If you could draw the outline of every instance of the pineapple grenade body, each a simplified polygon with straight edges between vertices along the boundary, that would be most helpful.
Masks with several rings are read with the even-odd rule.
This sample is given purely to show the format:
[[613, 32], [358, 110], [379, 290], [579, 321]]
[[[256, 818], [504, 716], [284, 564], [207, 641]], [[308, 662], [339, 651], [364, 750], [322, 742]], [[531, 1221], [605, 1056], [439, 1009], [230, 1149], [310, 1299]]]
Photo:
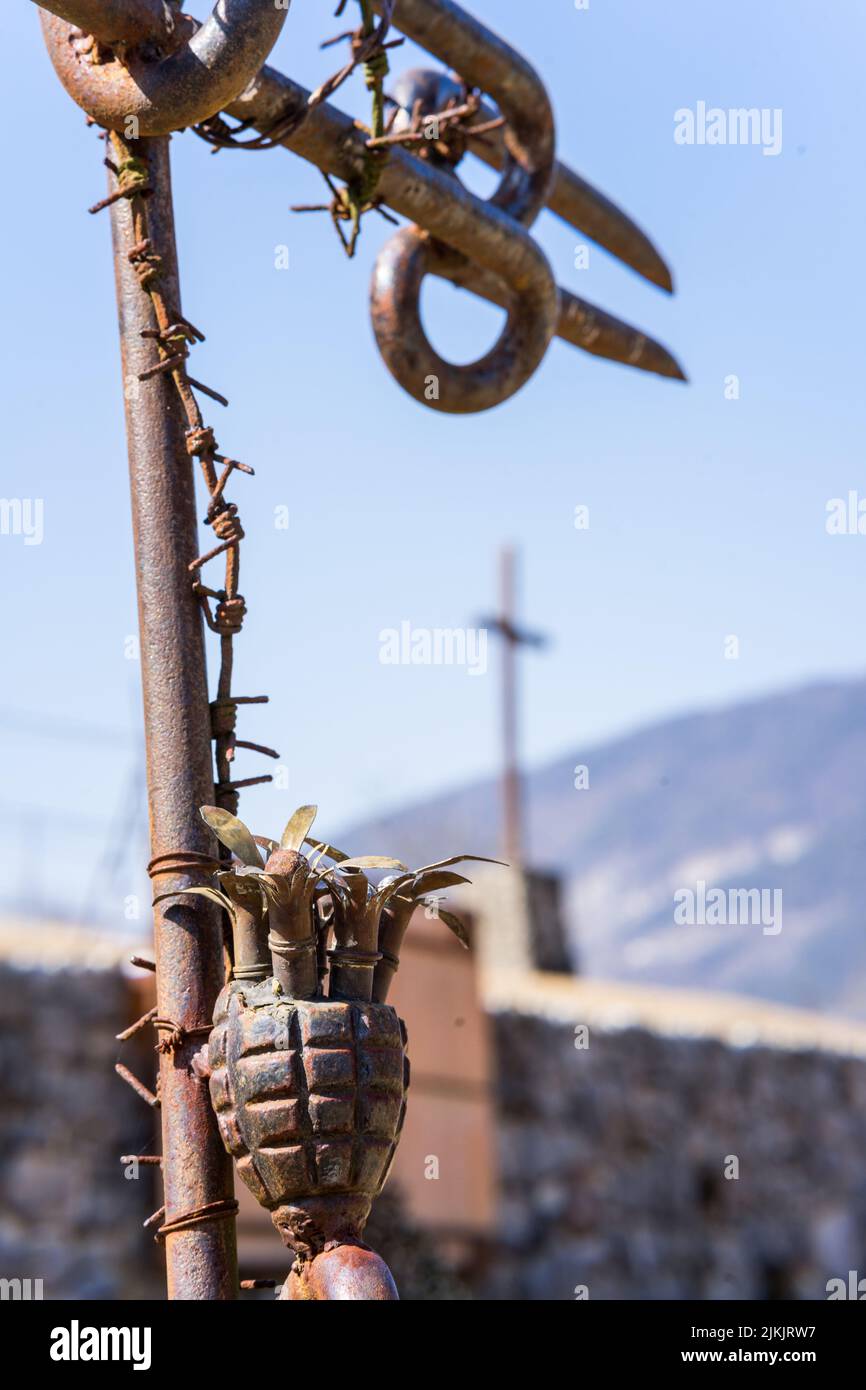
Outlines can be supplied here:
[[296, 1253], [300, 1270], [333, 1245], [359, 1245], [373, 1200], [383, 1186], [393, 1160], [405, 1116], [409, 1072], [405, 1028], [393, 1008], [384, 1004], [317, 999], [295, 1000], [275, 995], [273, 978], [256, 983], [230, 981], [217, 1000], [208, 1051], [210, 1093], [223, 1142], [235, 1160], [239, 1175], [258, 1201], [269, 1210], [284, 1243]]

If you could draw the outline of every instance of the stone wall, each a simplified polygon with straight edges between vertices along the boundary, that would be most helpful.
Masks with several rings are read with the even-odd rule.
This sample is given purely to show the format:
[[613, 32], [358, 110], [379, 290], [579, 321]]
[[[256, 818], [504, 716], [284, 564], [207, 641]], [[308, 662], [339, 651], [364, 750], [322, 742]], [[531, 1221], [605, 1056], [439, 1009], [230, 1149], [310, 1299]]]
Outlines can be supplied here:
[[[121, 1047], [114, 1036], [130, 1022], [135, 1003], [133, 987], [101, 945], [92, 959], [78, 932], [74, 948], [64, 928], [42, 942], [49, 955], [40, 957], [39, 942], [28, 950], [6, 949], [0, 959], [0, 1117], [0, 1279], [41, 1280], [44, 1299], [150, 1298], [162, 1296], [162, 1277], [152, 1236], [142, 1230], [142, 1222], [163, 1199], [155, 1195], [154, 1170], [142, 1167], [138, 1180], [125, 1180], [119, 1155], [154, 1150], [154, 1113], [141, 1103], [113, 1071], [120, 1056], [144, 1078], [152, 1061], [145, 1044]], [[29, 935], [51, 929], [29, 922]]]
[[[124, 970], [133, 949], [150, 956], [149, 948], [69, 925], [0, 921], [0, 1250], [1, 1297], [33, 1296], [41, 1279], [43, 1299], [160, 1299], [164, 1297], [163, 1255], [141, 1223], [162, 1203], [161, 1183], [155, 1169], [142, 1165], [133, 1179], [117, 1160], [121, 1154], [156, 1152], [158, 1119], [114, 1073], [115, 1062], [122, 1061], [152, 1088], [155, 1081], [153, 1034], [147, 1029], [122, 1044], [115, 1037], [152, 1005], [152, 976]], [[424, 1301], [466, 1299], [470, 1294], [449, 1265], [439, 1260], [433, 1240], [401, 1203], [396, 1185], [382, 1196], [370, 1225], [371, 1238], [386, 1254], [405, 1299]], [[283, 1280], [291, 1261], [265, 1213], [238, 1183], [242, 1211], [238, 1231], [240, 1263], [246, 1273]], [[244, 1299], [272, 1301], [273, 1293], [243, 1294]]]
[[[745, 1017], [731, 1000], [727, 1027], [711, 1018], [696, 1026], [674, 991], [657, 993], [654, 1019], [629, 1019], [628, 992], [620, 990], [618, 1011], [609, 994], [602, 1009], [591, 985], [559, 984], [552, 1007], [541, 980], [529, 991], [523, 984], [491, 1007], [496, 1058], [500, 1194], [499, 1247], [480, 1297], [533, 1299], [827, 1298], [827, 1280], [866, 1272], [866, 1063], [862, 1028], [851, 1038], [823, 1036], [824, 1021], [770, 1009], [760, 1025], [761, 1006], [749, 1005]], [[789, 1045], [779, 1045], [778, 1028], [788, 1025]], [[737, 1025], [747, 1045], [735, 1044]]]
[[[549, 1300], [624, 1298], [826, 1298], [828, 1280], [866, 1277], [866, 1027], [722, 995], [637, 988], [548, 972], [481, 970], [477, 1000], [450, 984], [432, 956], [414, 970], [419, 986], [413, 1017], [418, 1077], [409, 1107], [421, 1129], [416, 1168], [432, 1152], [443, 1161], [440, 1181], [408, 1183], [406, 1207], [388, 1192], [371, 1224], [371, 1236], [398, 1269], [406, 1297]], [[161, 1202], [153, 1169], [142, 1168], [137, 1182], [124, 1179], [119, 1154], [155, 1151], [155, 1117], [113, 1073], [117, 1059], [152, 1083], [153, 1039], [148, 1030], [122, 1046], [114, 1036], [148, 1006], [120, 965], [130, 945], [30, 923], [0, 933], [0, 1279], [42, 1280], [45, 1299], [163, 1297], [162, 1254], [140, 1224]], [[463, 1234], [461, 1279], [448, 1274], [438, 1256], [455, 1252], [455, 1197], [478, 1155], [477, 1127], [450, 1128], [453, 1153], [424, 1130], [424, 1113], [436, 1114], [457, 1067], [465, 1088], [471, 1073], [478, 1085], [455, 1100], [484, 1112], [484, 1223]], [[287, 1261], [266, 1214], [255, 1207], [256, 1227], [240, 1234], [245, 1273], [259, 1274], [259, 1246], [281, 1278]], [[472, 1066], [471, 1039], [490, 1036]], [[451, 939], [437, 931], [436, 950], [447, 951]], [[433, 949], [419, 926], [418, 953]]]

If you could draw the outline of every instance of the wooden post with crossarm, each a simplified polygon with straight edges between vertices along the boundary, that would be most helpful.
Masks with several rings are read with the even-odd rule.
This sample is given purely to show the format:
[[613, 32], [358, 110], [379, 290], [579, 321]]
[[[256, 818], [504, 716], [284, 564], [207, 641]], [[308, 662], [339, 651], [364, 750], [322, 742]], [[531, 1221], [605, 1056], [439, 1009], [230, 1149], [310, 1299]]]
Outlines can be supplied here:
[[541, 649], [549, 643], [545, 634], [518, 627], [516, 616], [516, 579], [517, 559], [514, 547], [503, 547], [500, 556], [500, 603], [498, 615], [481, 619], [482, 626], [502, 639], [501, 689], [502, 769], [502, 852], [505, 859], [516, 867], [523, 867], [526, 851], [523, 817], [523, 801], [519, 754], [519, 698], [517, 656], [519, 647]]

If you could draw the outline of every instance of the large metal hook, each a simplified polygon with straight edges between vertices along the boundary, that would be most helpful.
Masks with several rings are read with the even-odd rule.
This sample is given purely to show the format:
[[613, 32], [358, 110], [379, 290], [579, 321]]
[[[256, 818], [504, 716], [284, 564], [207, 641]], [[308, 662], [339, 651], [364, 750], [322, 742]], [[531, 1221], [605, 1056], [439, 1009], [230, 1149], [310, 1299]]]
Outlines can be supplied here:
[[[446, 263], [457, 274], [464, 257], [434, 241], [418, 227], [402, 230], [385, 245], [374, 268], [371, 290], [371, 314], [378, 347], [392, 375], [414, 398], [436, 409], [452, 413], [476, 412], [493, 407], [512, 396], [537, 369], [556, 330], [559, 304], [554, 278], [541, 294], [537, 282], [510, 294], [507, 324], [492, 350], [475, 363], [459, 366], [445, 362], [430, 344], [421, 322], [420, 295], [424, 275], [441, 273]], [[546, 202], [555, 164], [554, 120], [546, 89], [532, 67], [503, 41], [448, 0], [400, 0], [399, 29], [459, 72], [462, 80], [492, 96], [505, 120], [506, 160], [502, 179], [489, 204], [528, 227]], [[427, 112], [435, 109], [449, 79], [422, 69], [403, 76], [394, 92], [401, 108], [410, 113], [416, 102]]]
[[[187, 16], [177, 15], [170, 38], [107, 51], [67, 19], [39, 10], [50, 59], [67, 92], [99, 126], [126, 133], [130, 138], [164, 135], [206, 119], [237, 98], [265, 62], [285, 22], [291, 0], [218, 0], [209, 19], [200, 27]], [[66, 15], [74, 14], [82, 0], [59, 5]]]
[[444, 360], [430, 344], [421, 320], [420, 301], [422, 282], [427, 274], [444, 275], [448, 263], [457, 268], [467, 265], [464, 256], [414, 227], [406, 227], [389, 239], [380, 253], [374, 269], [370, 303], [372, 322], [380, 353], [396, 381], [418, 401], [447, 413], [475, 413], [494, 407], [516, 393], [534, 373], [546, 352], [558, 323], [558, 292], [551, 274], [548, 284], [533, 284], [517, 294], [506, 293], [508, 318], [494, 348], [470, 365], [457, 365]]

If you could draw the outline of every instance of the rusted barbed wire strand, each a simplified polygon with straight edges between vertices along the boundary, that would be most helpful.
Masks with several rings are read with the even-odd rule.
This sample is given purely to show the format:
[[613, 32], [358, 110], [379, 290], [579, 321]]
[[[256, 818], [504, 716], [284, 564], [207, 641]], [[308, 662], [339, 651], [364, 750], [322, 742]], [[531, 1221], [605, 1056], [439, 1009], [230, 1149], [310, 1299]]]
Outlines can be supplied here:
[[[383, 0], [381, 21], [377, 29], [375, 22], [375, 10], [371, 0], [358, 0], [362, 21], [359, 29], [347, 31], [323, 42], [320, 46], [323, 50], [348, 39], [351, 45], [350, 57], [347, 63], [310, 94], [306, 105], [310, 110], [328, 100], [349, 78], [359, 66], [364, 65], [375, 74], [378, 69], [380, 86], [388, 72], [387, 50], [403, 45], [405, 38], [387, 40], [393, 20], [396, 0]], [[375, 122], [377, 101], [384, 119], [384, 95], [381, 89], [378, 99], [374, 97], [373, 117]], [[344, 13], [348, 0], [340, 0], [334, 16], [339, 17]]]
[[300, 108], [293, 105], [268, 125], [267, 129], [248, 139], [243, 140], [239, 137], [254, 126], [253, 120], [240, 120], [234, 127], [230, 126], [224, 116], [218, 114], [192, 127], [194, 133], [213, 147], [212, 153], [217, 154], [223, 149], [233, 149], [251, 152], [264, 151], [277, 148], [299, 128], [307, 118], [309, 108]]
[[160, 1053], [174, 1054], [187, 1040], [208, 1037], [213, 1027], [210, 1023], [189, 1028], [184, 1027], [173, 1020], [154, 1017], [151, 1021], [157, 1032], [166, 1035], [160, 1037], [155, 1050]]
[[[418, 146], [394, 144], [382, 181], [383, 207], [424, 226], [435, 237], [453, 246], [459, 228], [462, 251], [473, 263], [472, 271], [455, 283], [498, 304], [514, 284], [505, 274], [506, 287], [498, 283], [503, 265], [512, 261], [523, 238], [513, 232], [506, 241], [486, 210], [455, 180], [442, 181], [443, 171], [430, 159], [417, 166]], [[317, 166], [336, 197], [335, 179], [346, 180], [356, 176], [363, 154], [362, 134], [350, 117], [325, 101], [311, 107], [312, 93], [273, 67], [265, 66], [245, 93], [222, 113], [239, 123], [238, 127], [269, 133], [285, 122], [292, 132], [272, 142]], [[624, 212], [565, 165], [559, 163], [547, 206], [566, 222], [587, 235], [654, 284], [670, 291], [673, 284], [668, 266], [645, 235]], [[557, 335], [582, 351], [668, 378], [686, 380], [686, 373], [667, 348], [649, 335], [561, 287], [561, 310]], [[502, 129], [477, 142], [479, 157], [499, 169], [506, 155]], [[482, 100], [479, 114], [485, 123], [493, 113]], [[491, 260], [486, 253], [495, 246], [496, 254]], [[397, 10], [398, 23], [406, 18]]]
[[155, 1094], [143, 1083], [122, 1063], [115, 1063], [115, 1071], [147, 1105], [153, 1108], [160, 1108], [159, 1085]]
[[[390, 70], [385, 40], [393, 16], [395, 0], [385, 6], [380, 24], [377, 29], [372, 0], [359, 0], [362, 14], [360, 41], [353, 40], [353, 56], [357, 64], [360, 54], [364, 54], [363, 65], [365, 84], [371, 95], [371, 116], [370, 135], [373, 140], [385, 135], [385, 105], [384, 82]], [[368, 144], [368, 153], [358, 185], [347, 184], [349, 210], [352, 229], [346, 252], [350, 258], [354, 255], [364, 213], [377, 207], [376, 196], [383, 166], [387, 156], [387, 150], [373, 149]]]
[[[239, 591], [240, 543], [245, 536], [236, 505], [227, 501], [223, 492], [234, 471], [253, 476], [254, 469], [220, 453], [213, 429], [206, 424], [194, 392], [198, 390], [226, 406], [228, 399], [188, 375], [186, 365], [191, 345], [204, 341], [204, 334], [167, 302], [161, 286], [161, 257], [150, 240], [146, 202], [151, 193], [147, 161], [136, 153], [135, 144], [114, 131], [105, 133], [112, 154], [106, 161], [118, 180], [118, 190], [89, 210], [97, 213], [122, 198], [130, 199], [133, 213], [135, 242], [128, 256], [143, 291], [150, 297], [158, 327], [143, 334], [154, 341], [159, 357], [154, 365], [138, 375], [142, 382], [162, 374], [172, 378], [187, 424], [186, 437], [189, 456], [198, 458], [210, 501], [204, 522], [213, 528], [218, 544], [189, 563], [193, 586], [208, 626], [220, 639], [220, 666], [216, 698], [211, 704], [212, 737], [215, 743], [216, 780], [215, 797], [218, 805], [236, 815], [239, 789], [272, 781], [270, 774], [232, 782], [231, 773], [236, 747], [240, 746], [273, 758], [280, 756], [275, 750], [236, 738], [237, 705], [241, 703], [264, 703], [268, 697], [233, 697], [232, 688], [234, 654], [233, 639], [240, 632], [246, 612], [245, 600]], [[225, 554], [225, 588], [216, 590], [203, 585], [197, 576], [205, 564]]]
[[[193, 127], [194, 133], [213, 146], [213, 153], [230, 148], [253, 152], [276, 148], [299, 128], [311, 111], [324, 102], [345, 83], [359, 66], [364, 66], [366, 84], [372, 95], [372, 115], [371, 136], [375, 141], [386, 133], [384, 81], [389, 71], [387, 51], [405, 43], [403, 38], [387, 40], [397, 0], [386, 0], [381, 21], [377, 28], [372, 0], [359, 0], [362, 16], [361, 27], [337, 35], [321, 44], [323, 49], [348, 39], [351, 45], [350, 59], [309, 95], [305, 106], [299, 109], [293, 103], [271, 123], [267, 130], [249, 139], [238, 138], [253, 126], [252, 120], [242, 120], [233, 128], [220, 113]], [[360, 228], [360, 219], [364, 211], [379, 210], [374, 197], [381, 167], [381, 153], [377, 160], [370, 160], [358, 184], [340, 189], [325, 175], [332, 197], [329, 204], [303, 205], [291, 209], [299, 212], [328, 211], [347, 254], [353, 256]], [[352, 233], [348, 239], [343, 235], [342, 221], [352, 221]], [[335, 13], [338, 18], [345, 10], [348, 0], [341, 0]], [[385, 220], [396, 221], [387, 215]]]
[[117, 1041], [127, 1041], [153, 1021], [157, 1015], [157, 1008], [154, 1006], [129, 1027], [115, 1036]]
[[417, 152], [423, 157], [431, 148], [444, 157], [449, 157], [450, 151], [445, 137], [459, 135], [462, 141], [473, 139], [483, 142], [484, 136], [506, 125], [504, 116], [495, 116], [480, 124], [470, 124], [481, 108], [481, 94], [476, 90], [470, 90], [462, 103], [451, 99], [441, 111], [424, 114], [420, 100], [415, 102], [407, 128], [400, 131], [393, 131], [394, 118], [400, 113], [396, 104], [385, 133], [379, 136], [371, 136], [366, 143], [368, 149], [399, 145], [406, 147], [419, 146]]
[[[621, 208], [564, 164], [558, 162], [548, 201], [550, 210], [654, 284], [671, 293], [673, 286], [670, 269], [648, 237]], [[266, 65], [252, 80], [240, 98], [225, 105], [222, 116], [211, 118], [226, 131], [229, 138], [212, 142], [226, 147], [269, 148], [295, 140], [308, 115], [319, 115], [307, 105], [311, 94]], [[160, 23], [154, 23], [153, 13], [161, 0], [124, 0], [122, 8], [119, 0], [41, 0], [41, 8], [70, 19], [86, 33], [95, 30], [107, 42], [122, 32], [123, 41], [137, 42], [143, 33], [159, 41], [161, 24], [165, 21], [164, 6], [160, 12]], [[501, 168], [506, 152], [502, 131], [477, 145], [479, 156], [494, 168]], [[248, 142], [232, 140], [226, 117], [237, 121], [235, 134], [254, 129], [260, 133]], [[396, 20], [407, 33], [415, 12], [402, 4]], [[103, 22], [110, 12], [124, 21], [105, 28]], [[481, 120], [488, 118], [489, 110], [482, 105]], [[452, 16], [442, 13], [442, 22], [450, 24]], [[456, 11], [459, 7], [449, 3], [448, 11]], [[203, 135], [203, 124], [193, 128]], [[258, 115], [252, 116], [253, 107], [259, 107]], [[303, 148], [295, 151], [308, 158]]]
[[[207, 1204], [166, 1221], [159, 1227], [155, 1238], [162, 1243], [167, 1235], [198, 1225], [213, 1221], [236, 1217], [238, 1210], [238, 1202], [232, 1197]], [[158, 1213], [154, 1213], [153, 1220], [166, 1214], [164, 1208]]]
[[[463, 281], [466, 289], [497, 302], [499, 295], [513, 289], [516, 278], [533, 277], [534, 252], [527, 233], [510, 225], [506, 232], [499, 217], [456, 180], [431, 161], [418, 161], [416, 150], [394, 147], [382, 178], [383, 202], [398, 214], [424, 226], [437, 239], [459, 247], [474, 265]], [[683, 369], [665, 346], [640, 330], [560, 288], [562, 310], [556, 333], [564, 340], [589, 353], [670, 378], [686, 380]], [[362, 157], [362, 136], [353, 120], [336, 107], [325, 102], [282, 143], [283, 147], [336, 178], [350, 178]], [[278, 113], [306, 107], [308, 92], [304, 87], [272, 67], [264, 67], [252, 88], [228, 108], [232, 118], [250, 121], [258, 129], [270, 129]], [[588, 316], [593, 319], [597, 332], [585, 332]], [[494, 288], [491, 273], [507, 283]]]
[[[322, 48], [349, 38], [351, 45], [351, 57], [344, 66], [309, 96], [306, 113], [323, 103], [344, 83], [359, 66], [363, 67], [365, 84], [371, 95], [371, 122], [365, 156], [357, 176], [338, 188], [325, 170], [322, 175], [332, 194], [330, 204], [292, 205], [293, 212], [328, 212], [347, 256], [354, 258], [364, 214], [375, 210], [392, 224], [397, 221], [382, 208], [377, 191], [389, 150], [381, 142], [387, 134], [384, 83], [389, 71], [388, 50], [403, 43], [403, 39], [387, 41], [397, 0], [385, 0], [378, 27], [372, 0], [359, 0], [362, 20], [360, 27], [325, 42]], [[340, 0], [336, 15], [342, 15], [348, 0]], [[345, 236], [342, 226], [344, 222], [350, 223], [350, 233]]]
[[136, 967], [153, 973], [156, 969], [155, 963], [137, 955], [134, 955], [129, 958], [131, 964]]
[[[382, 24], [376, 29], [373, 0], [361, 0], [362, 24], [358, 30], [341, 33], [321, 44], [323, 49], [349, 38], [353, 54], [347, 63], [310, 94], [304, 109], [291, 105], [266, 131], [246, 140], [238, 138], [254, 126], [251, 118], [231, 127], [220, 113], [192, 128], [198, 136], [213, 146], [213, 154], [227, 148], [254, 151], [274, 149], [298, 129], [310, 112], [336, 92], [361, 64], [373, 99], [370, 137], [365, 144], [369, 151], [387, 152], [388, 147], [420, 145], [421, 156], [432, 146], [440, 146], [439, 130], [483, 143], [485, 136], [505, 125], [505, 117], [492, 116], [480, 123], [471, 124], [482, 109], [481, 92], [468, 90], [463, 103], [450, 102], [442, 111], [422, 116], [420, 109], [413, 111], [410, 127], [397, 133], [392, 128], [400, 108], [384, 92], [384, 81], [389, 71], [387, 51], [404, 43], [404, 38], [385, 41], [393, 20], [396, 0], [383, 10]], [[339, 221], [353, 218], [353, 237], [357, 241], [354, 219], [360, 216], [357, 203], [367, 211], [373, 210], [375, 192], [382, 165], [371, 160], [368, 166], [369, 187], [345, 194], [325, 177], [334, 196], [330, 204], [300, 205], [291, 209], [296, 212], [329, 211], [348, 252], [350, 244], [342, 236]], [[394, 107], [388, 120], [385, 114], [388, 103]], [[343, 0], [336, 13], [343, 13], [347, 0]], [[435, 129], [438, 135], [432, 141], [428, 131]]]
[[[330, 216], [335, 230], [348, 257], [354, 258], [360, 227], [361, 216], [364, 212], [375, 211], [386, 221], [395, 226], [399, 225], [398, 219], [389, 213], [375, 201], [364, 205], [359, 203], [357, 198], [351, 193], [351, 185], [338, 186], [327, 172], [320, 171], [327, 186], [332, 195], [331, 201], [326, 204], [299, 204], [291, 205], [290, 210], [295, 213], [310, 213], [327, 212]], [[345, 236], [341, 224], [346, 221], [352, 221], [352, 232], [349, 238]]]

